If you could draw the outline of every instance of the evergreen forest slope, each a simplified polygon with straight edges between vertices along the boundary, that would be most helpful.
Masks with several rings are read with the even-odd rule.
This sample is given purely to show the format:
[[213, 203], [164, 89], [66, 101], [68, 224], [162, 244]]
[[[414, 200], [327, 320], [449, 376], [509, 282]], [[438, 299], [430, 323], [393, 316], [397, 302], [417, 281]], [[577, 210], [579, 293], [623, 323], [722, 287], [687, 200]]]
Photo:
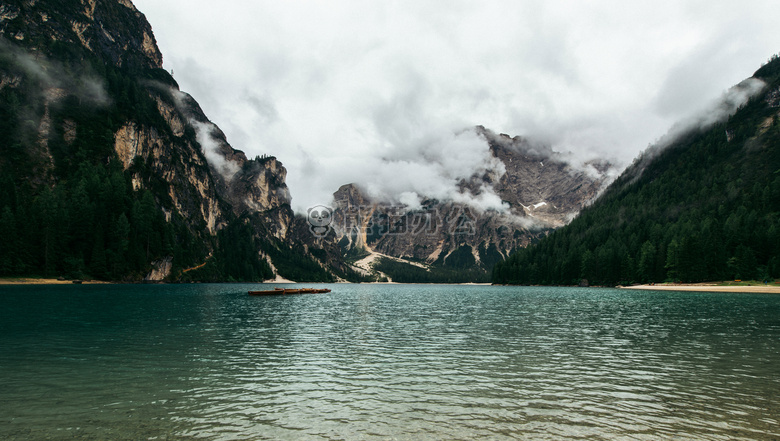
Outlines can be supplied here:
[[735, 279], [763, 279], [780, 277], [780, 60], [776, 55], [753, 75], [752, 81], [761, 80], [765, 86], [725, 120], [701, 128], [689, 129], [667, 145], [651, 147], [641, 156], [590, 206], [586, 208], [567, 226], [556, 230], [536, 244], [520, 250], [494, 268], [492, 282], [502, 284], [579, 284], [584, 278], [589, 284], [608, 285], [672, 281], [693, 282]]
[[8, 0], [0, 3], [0, 238], [0, 277], [15, 276], [83, 278], [122, 281], [260, 281], [278, 276], [302, 280], [333, 281], [336, 277], [291, 237], [302, 221], [294, 218], [282, 164], [271, 155], [251, 159], [229, 145], [223, 133], [208, 119], [194, 99], [181, 91], [173, 77], [162, 68], [162, 56], [147, 18], [128, 0]]

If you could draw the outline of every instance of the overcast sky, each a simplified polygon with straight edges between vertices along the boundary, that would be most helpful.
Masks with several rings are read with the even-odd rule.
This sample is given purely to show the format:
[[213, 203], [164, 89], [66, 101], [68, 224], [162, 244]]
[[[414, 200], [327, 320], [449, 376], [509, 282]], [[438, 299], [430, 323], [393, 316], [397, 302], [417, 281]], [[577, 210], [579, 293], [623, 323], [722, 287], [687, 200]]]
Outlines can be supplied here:
[[151, 23], [164, 58], [164, 66], [226, 134], [232, 146], [250, 155], [273, 154], [286, 166], [295, 210], [330, 201], [330, 195], [343, 183], [358, 182], [375, 195], [411, 203], [420, 195], [443, 197], [452, 194], [457, 178], [492, 166], [485, 143], [464, 129], [480, 124], [496, 132], [519, 135], [551, 144], [554, 150], [573, 152], [578, 158], [605, 157], [626, 164], [667, 131], [674, 122], [706, 109], [729, 88], [749, 76], [780, 49], [780, 1], [763, 1], [638, 1], [616, 0], [592, 1], [430, 1], [132, 0]]

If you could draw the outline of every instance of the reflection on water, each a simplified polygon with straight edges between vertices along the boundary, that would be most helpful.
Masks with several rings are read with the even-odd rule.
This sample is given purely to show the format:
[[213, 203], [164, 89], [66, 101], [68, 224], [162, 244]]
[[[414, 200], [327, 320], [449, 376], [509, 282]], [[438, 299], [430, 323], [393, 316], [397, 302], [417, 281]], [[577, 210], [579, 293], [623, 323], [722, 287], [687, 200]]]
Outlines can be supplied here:
[[334, 285], [332, 294], [261, 298], [246, 296], [248, 285], [187, 285], [179, 286], [110, 286], [0, 287], [0, 439], [471, 439], [484, 436], [493, 439], [776, 439], [780, 433], [780, 295], [657, 293], [595, 289], [463, 286]]

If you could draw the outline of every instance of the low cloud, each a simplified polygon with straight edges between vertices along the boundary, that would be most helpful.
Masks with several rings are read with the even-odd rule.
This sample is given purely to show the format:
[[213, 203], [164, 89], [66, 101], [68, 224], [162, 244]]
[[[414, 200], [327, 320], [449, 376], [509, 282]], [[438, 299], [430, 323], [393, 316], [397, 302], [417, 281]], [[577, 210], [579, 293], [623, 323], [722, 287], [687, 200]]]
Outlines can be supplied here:
[[433, 199], [463, 203], [480, 210], [506, 211], [507, 207], [489, 185], [480, 183], [470, 190], [462, 188], [461, 182], [489, 173], [500, 176], [505, 173], [504, 165], [491, 154], [487, 142], [473, 130], [463, 130], [455, 132], [443, 128], [430, 134], [427, 130], [413, 131], [417, 136], [392, 141], [386, 138], [383, 142], [388, 146], [386, 154], [380, 157], [367, 157], [346, 159], [344, 170], [337, 178], [356, 183], [374, 200], [408, 205], [410, 209], [418, 208], [423, 199]]
[[[230, 6], [205, 0], [133, 1], [152, 23], [168, 69], [175, 69], [177, 82], [197, 99], [208, 116], [224, 131], [232, 145], [250, 155], [273, 154], [285, 164], [296, 212], [326, 201], [342, 184], [354, 182], [381, 196], [412, 204], [420, 197], [459, 197], [458, 181], [491, 166], [485, 143], [462, 131], [479, 124], [498, 132], [530, 138], [558, 152], [571, 152], [573, 162], [584, 164], [596, 158], [626, 165], [682, 116], [691, 114], [691, 103], [704, 103], [748, 75], [780, 47], [775, 20], [780, 14], [780, 3], [773, 0], [757, 0], [748, 7], [731, 1], [620, 2], [615, 0], [534, 2], [528, 1], [451, 2], [444, 9], [439, 2], [403, 1], [394, 2], [234, 0]], [[472, 195], [476, 205], [497, 208], [488, 188], [481, 195]]]
[[733, 114], [753, 96], [762, 91], [766, 85], [762, 80], [755, 78], [748, 78], [728, 90], [719, 98], [692, 115], [681, 120], [671, 127], [668, 133], [658, 140], [655, 145], [655, 149], [663, 149], [682, 135], [693, 130], [704, 130], [717, 123], [725, 121], [729, 116]]
[[635, 180], [639, 177], [652, 159], [683, 136], [694, 131], [706, 130], [715, 124], [725, 121], [751, 98], [760, 92], [766, 87], [766, 83], [756, 78], [748, 78], [727, 90], [719, 99], [715, 100], [691, 115], [682, 119], [671, 127], [668, 132], [640, 154], [634, 162], [635, 172]]
[[[237, 163], [226, 158], [225, 153], [227, 149], [224, 139], [224, 135], [218, 127], [210, 121], [197, 119], [192, 110], [198, 105], [192, 96], [179, 90], [160, 84], [153, 84], [154, 87], [158, 87], [162, 91], [167, 91], [173, 98], [177, 108], [196, 132], [196, 139], [207, 161], [225, 180], [230, 181], [239, 170], [240, 168]], [[203, 118], [202, 114], [199, 118]]]
[[226, 180], [230, 181], [239, 170], [238, 166], [235, 162], [227, 160], [221, 151], [222, 147], [221, 141], [214, 137], [213, 133], [219, 129], [213, 123], [207, 122], [201, 122], [190, 118], [190, 123], [196, 131], [196, 138], [202, 149], [203, 153], [210, 165], [222, 175]]
[[0, 59], [9, 64], [40, 84], [41, 88], [38, 92], [41, 97], [49, 98], [52, 94], [47, 95], [47, 91], [58, 90], [62, 92], [54, 95], [62, 97], [62, 93], [69, 94], [78, 97], [81, 103], [97, 107], [105, 106], [110, 102], [103, 79], [87, 70], [78, 73], [79, 66], [73, 66], [68, 70], [60, 62], [49, 60], [46, 56], [39, 54], [34, 55], [11, 45], [0, 38]]

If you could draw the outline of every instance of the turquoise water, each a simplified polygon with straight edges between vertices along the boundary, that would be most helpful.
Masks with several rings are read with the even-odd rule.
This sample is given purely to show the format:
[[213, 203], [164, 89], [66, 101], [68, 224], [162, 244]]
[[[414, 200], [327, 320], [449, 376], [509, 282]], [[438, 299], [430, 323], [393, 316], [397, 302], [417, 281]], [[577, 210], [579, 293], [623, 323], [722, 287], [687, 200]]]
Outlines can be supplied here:
[[347, 439], [671, 439], [778, 439], [780, 428], [780, 295], [669, 293], [600, 289], [419, 285], [332, 285], [332, 294], [279, 297], [249, 297], [246, 292], [257, 285], [0, 286], [0, 439]]

